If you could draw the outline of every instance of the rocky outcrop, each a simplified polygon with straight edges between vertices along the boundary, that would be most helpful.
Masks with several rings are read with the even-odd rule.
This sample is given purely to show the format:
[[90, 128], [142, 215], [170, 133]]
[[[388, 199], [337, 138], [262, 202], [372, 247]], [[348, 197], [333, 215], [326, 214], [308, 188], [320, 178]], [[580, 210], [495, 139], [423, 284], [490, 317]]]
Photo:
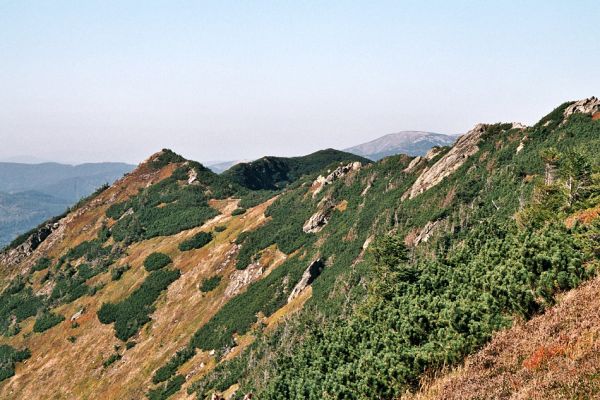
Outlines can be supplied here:
[[600, 100], [594, 96], [589, 98], [577, 101], [566, 108], [563, 114], [565, 118], [566, 118], [575, 113], [591, 114], [595, 114], [595, 113], [600, 111]]
[[303, 227], [303, 233], [317, 233], [328, 223], [332, 213], [335, 207], [335, 203], [330, 199], [321, 202], [320, 209], [309, 218], [305, 223]]
[[360, 170], [362, 166], [361, 162], [356, 161], [345, 165], [340, 166], [334, 170], [325, 177], [319, 175], [312, 185], [315, 188], [313, 192], [313, 198], [321, 191], [324, 186], [331, 184], [337, 180], [345, 176], [350, 172]]
[[432, 166], [424, 170], [412, 186], [402, 197], [402, 199], [413, 198], [440, 183], [443, 179], [452, 174], [463, 165], [465, 161], [479, 150], [478, 144], [487, 127], [485, 124], [479, 124], [466, 134], [460, 137], [454, 146]]
[[414, 171], [421, 163], [424, 159], [423, 157], [419, 156], [418, 156], [414, 158], [403, 171], [405, 173], [410, 173]]
[[320, 275], [325, 266], [325, 264], [322, 259], [319, 258], [311, 263], [304, 272], [300, 280], [292, 290], [288, 298], [288, 303], [294, 299]]
[[242, 292], [242, 289], [251, 283], [259, 279], [266, 269], [260, 262], [256, 262], [249, 265], [243, 270], [236, 270], [230, 275], [230, 279], [229, 283], [224, 292], [224, 294], [227, 298], [231, 298]]
[[414, 240], [413, 245], [416, 246], [422, 243], [426, 243], [441, 226], [445, 222], [442, 220], [438, 220], [436, 221], [429, 221], [419, 232]]
[[14, 248], [8, 250], [0, 254], [0, 265], [7, 267], [9, 267], [17, 264], [30, 255], [39, 247], [41, 243], [49, 237], [51, 233], [58, 229], [61, 225], [57, 222], [52, 223], [48, 223], [42, 226], [31, 234], [25, 241]]
[[195, 169], [193, 169], [193, 168], [189, 170], [188, 175], [188, 182], [187, 180], [188, 185], [190, 185], [194, 183], [197, 183], [197, 177], [198, 175]]

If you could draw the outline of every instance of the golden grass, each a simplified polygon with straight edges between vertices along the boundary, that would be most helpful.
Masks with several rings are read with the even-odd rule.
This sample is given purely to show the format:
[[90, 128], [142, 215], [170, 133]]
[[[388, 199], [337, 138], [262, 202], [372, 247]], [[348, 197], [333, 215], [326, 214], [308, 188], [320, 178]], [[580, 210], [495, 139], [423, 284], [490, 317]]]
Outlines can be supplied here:
[[[235, 257], [225, 258], [234, 246], [233, 242], [241, 231], [255, 229], [266, 221], [264, 212], [274, 199], [250, 209], [243, 216], [231, 217], [231, 212], [236, 209], [239, 199], [210, 201], [211, 205], [223, 213], [200, 226], [168, 237], [157, 237], [128, 246], [127, 255], [118, 263], [132, 265], [119, 281], [111, 281], [108, 272], [93, 278], [90, 282], [105, 282], [106, 286], [92, 298], [87, 296], [54, 310], [66, 317], [66, 321], [41, 334], [32, 333], [34, 317], [23, 322], [21, 332], [13, 338], [1, 337], [0, 342], [18, 347], [27, 346], [33, 352], [30, 359], [17, 365], [16, 376], [0, 384], [0, 399], [142, 399], [153, 372], [162, 365], [180, 348], [186, 345], [194, 332], [211, 318], [229, 300], [222, 295], [231, 274], [235, 271]], [[183, 273], [157, 301], [157, 310], [152, 316], [152, 322], [146, 325], [134, 339], [137, 346], [124, 352], [123, 345], [114, 335], [113, 325], [101, 325], [95, 315], [102, 303], [122, 300], [143, 282], [147, 274], [142, 264], [144, 259], [155, 250], [172, 256], [174, 266]], [[108, 206], [138, 192], [138, 188], [147, 184], [143, 180], [157, 181], [173, 173], [174, 165], [157, 172], [146, 171], [142, 168], [126, 177], [75, 214], [67, 216], [65, 233], [45, 246], [48, 254], [59, 255], [77, 243], [95, 237]], [[226, 225], [225, 231], [215, 234], [215, 238], [203, 248], [184, 252], [178, 250], [179, 243], [201, 230], [208, 231], [219, 225]], [[197, 376], [215, 367], [213, 358], [201, 352], [182, 367], [180, 372]], [[203, 279], [214, 275], [218, 268], [224, 283], [211, 293], [201, 293], [197, 287]], [[263, 253], [263, 260], [271, 269], [282, 263], [286, 256], [274, 248]], [[101, 365], [114, 352], [116, 345], [121, 347], [123, 358], [107, 368]], [[86, 310], [77, 321], [79, 327], [71, 328], [70, 317], [82, 308]], [[20, 264], [33, 263], [40, 255], [34, 254]], [[71, 335], [77, 338], [73, 344], [66, 339]], [[197, 368], [202, 362], [206, 368]]]

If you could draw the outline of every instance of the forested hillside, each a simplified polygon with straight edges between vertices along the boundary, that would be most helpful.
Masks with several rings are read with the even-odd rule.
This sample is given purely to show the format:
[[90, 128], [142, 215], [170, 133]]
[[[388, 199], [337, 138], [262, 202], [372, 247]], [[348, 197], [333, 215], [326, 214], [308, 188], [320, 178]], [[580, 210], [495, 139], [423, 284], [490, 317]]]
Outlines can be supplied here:
[[1, 331], [0, 398], [138, 398], [142, 392], [150, 399], [184, 398], [337, 399], [396, 398], [418, 390], [422, 378], [456, 365], [490, 341], [494, 333], [541, 314], [554, 305], [561, 294], [594, 277], [598, 266], [600, 187], [600, 102], [594, 98], [562, 105], [531, 127], [511, 123], [479, 124], [450, 147], [435, 147], [423, 157], [391, 156], [374, 163], [351, 154], [329, 150], [294, 159], [265, 158], [219, 175], [166, 149], [157, 153], [120, 181], [87, 199], [67, 214], [18, 241], [0, 255], [2, 290], [0, 295]]

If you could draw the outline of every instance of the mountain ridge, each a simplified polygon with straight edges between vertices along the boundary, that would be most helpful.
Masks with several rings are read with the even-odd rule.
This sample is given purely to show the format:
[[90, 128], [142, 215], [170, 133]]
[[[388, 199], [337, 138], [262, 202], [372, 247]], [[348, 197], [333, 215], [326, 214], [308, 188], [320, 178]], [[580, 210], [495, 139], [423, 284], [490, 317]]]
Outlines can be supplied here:
[[[276, 190], [252, 189], [165, 149], [153, 155], [131, 173], [75, 207], [70, 212], [0, 254], [2, 342], [7, 362], [1, 369], [0, 396], [50, 398], [62, 397], [137, 398], [143, 392], [149, 399], [240, 398], [252, 394], [261, 399], [304, 398], [395, 398], [415, 388], [421, 373], [458, 363], [511, 323], [514, 317], [528, 318], [546, 309], [560, 293], [575, 288], [589, 277], [595, 227], [576, 223], [566, 228], [562, 220], [598, 221], [592, 210], [600, 204], [600, 183], [594, 175], [598, 165], [600, 123], [595, 117], [600, 104], [571, 102], [559, 106], [533, 127], [522, 128], [511, 124], [484, 124], [463, 137], [457, 147], [437, 147], [425, 157], [391, 156], [376, 162], [340, 159], [335, 152], [327, 161], [297, 167], [287, 178]], [[585, 190], [565, 193], [570, 178], [579, 180]], [[580, 159], [570, 154], [584, 145], [587, 153]], [[440, 179], [430, 175], [441, 169], [448, 172]], [[573, 164], [583, 167], [575, 178]]]

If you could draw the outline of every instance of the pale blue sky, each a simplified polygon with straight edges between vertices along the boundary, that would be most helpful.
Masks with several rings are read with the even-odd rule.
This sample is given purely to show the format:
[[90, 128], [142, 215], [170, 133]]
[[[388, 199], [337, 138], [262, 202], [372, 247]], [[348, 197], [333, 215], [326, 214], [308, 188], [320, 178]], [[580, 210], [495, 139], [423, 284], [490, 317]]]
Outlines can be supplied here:
[[597, 1], [426, 1], [236, 1], [4, 1], [0, 1], [0, 159], [20, 155], [71, 162], [108, 160], [138, 162], [164, 146], [200, 161], [252, 158], [267, 154], [299, 155], [327, 147], [343, 148], [400, 130], [425, 130], [443, 133], [462, 133], [478, 122], [514, 121], [533, 122], [563, 101], [600, 95], [600, 6]]

